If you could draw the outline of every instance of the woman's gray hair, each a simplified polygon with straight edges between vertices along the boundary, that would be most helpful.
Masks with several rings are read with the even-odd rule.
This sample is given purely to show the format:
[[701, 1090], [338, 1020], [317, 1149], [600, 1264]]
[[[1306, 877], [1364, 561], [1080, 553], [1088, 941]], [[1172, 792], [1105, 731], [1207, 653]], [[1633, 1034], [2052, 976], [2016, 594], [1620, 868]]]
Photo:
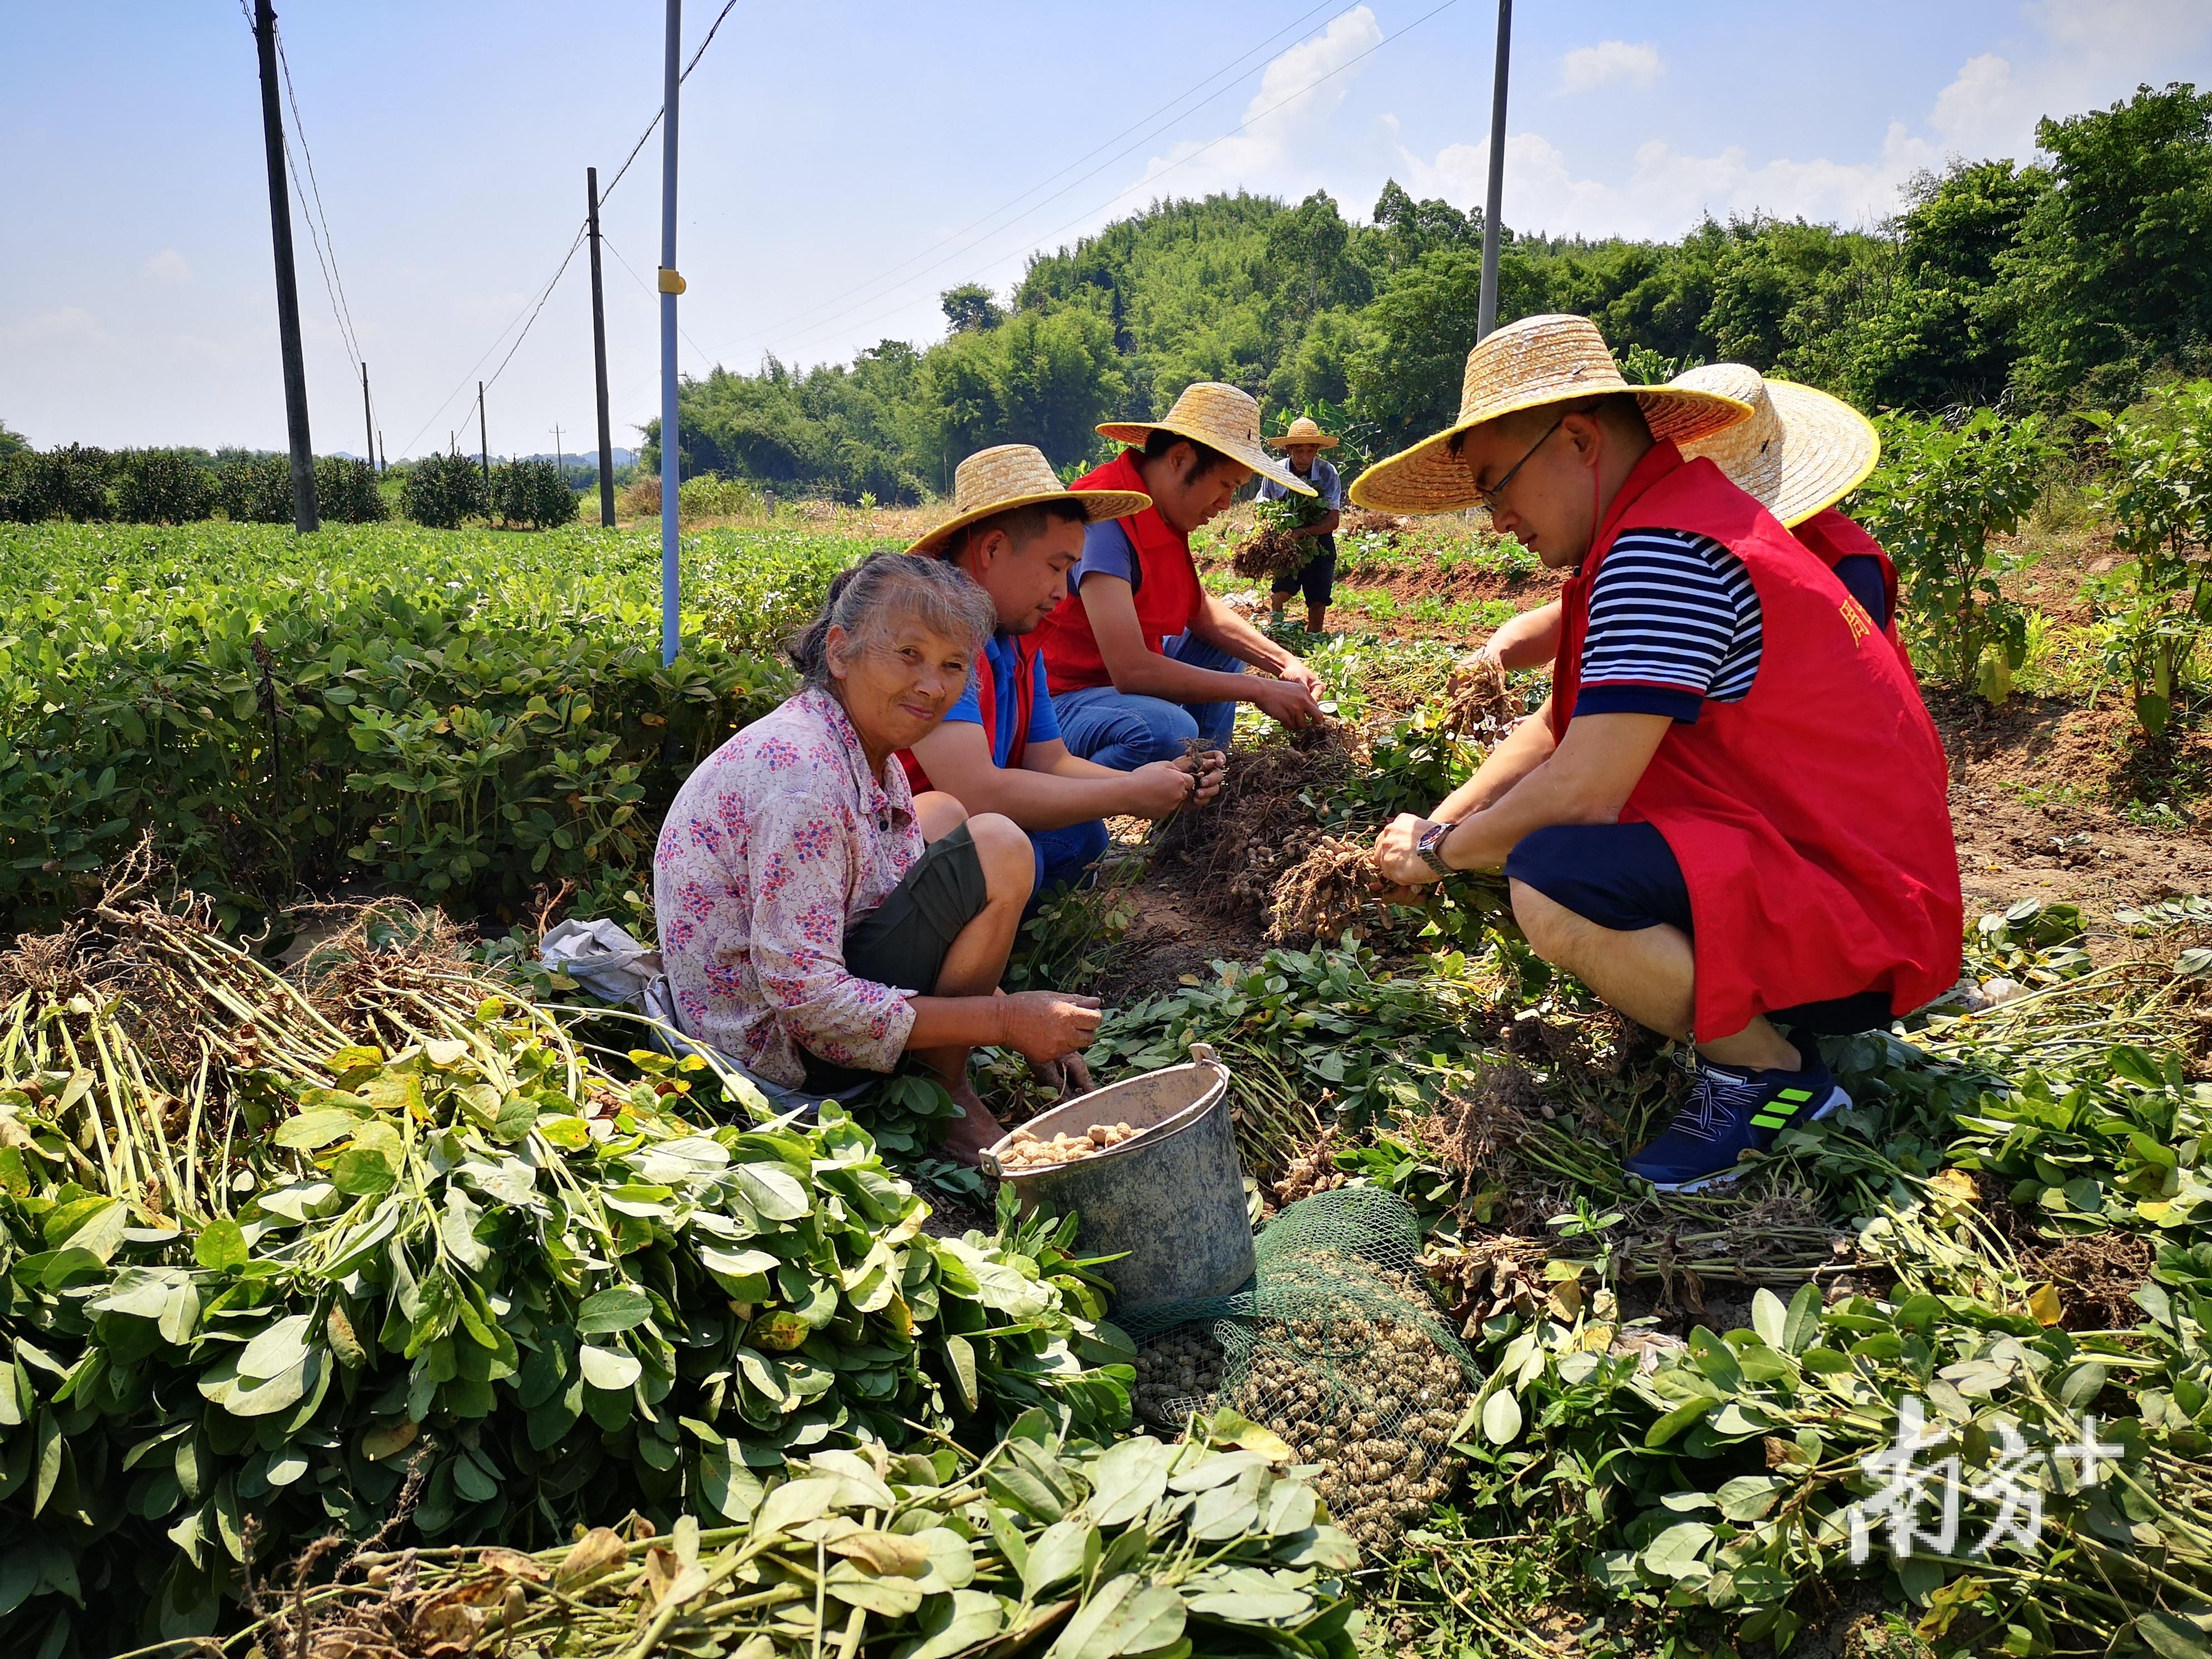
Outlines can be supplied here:
[[996, 626], [996, 611], [988, 593], [957, 566], [935, 559], [883, 549], [839, 573], [832, 582], [822, 611], [814, 621], [787, 646], [787, 654], [808, 685], [827, 689], [831, 681], [828, 635], [833, 625], [844, 632], [850, 648], [877, 643], [901, 623], [911, 620], [945, 637], [966, 641], [969, 662], [987, 645]]

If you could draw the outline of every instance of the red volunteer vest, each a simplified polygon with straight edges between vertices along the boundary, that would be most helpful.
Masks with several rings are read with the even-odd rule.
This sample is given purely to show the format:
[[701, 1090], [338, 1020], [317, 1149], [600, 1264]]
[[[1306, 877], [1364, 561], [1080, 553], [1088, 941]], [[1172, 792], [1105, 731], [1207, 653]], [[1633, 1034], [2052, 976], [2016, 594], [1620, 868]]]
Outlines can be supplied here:
[[1863, 527], [1832, 506], [1793, 526], [1791, 534], [1822, 560], [1832, 570], [1844, 557], [1856, 556], [1875, 558], [1881, 572], [1887, 600], [1887, 622], [1883, 633], [1902, 651], [1897, 621], [1898, 575], [1893, 562], [1883, 548]]
[[1740, 1030], [1754, 1014], [1881, 988], [1900, 1015], [1948, 990], [1960, 974], [1962, 904], [1942, 747], [1899, 653], [1874, 645], [1871, 621], [1826, 567], [1707, 459], [1685, 463], [1673, 443], [1661, 443], [1635, 467], [1611, 507], [1581, 569], [1565, 584], [1552, 706], [1554, 732], [1563, 737], [1575, 702], [1591, 588], [1613, 539], [1626, 527], [1662, 527], [1711, 537], [1742, 560], [1762, 607], [1763, 653], [1750, 691], [1737, 703], [1705, 702], [1696, 723], [1670, 727], [1620, 815], [1658, 828], [1684, 872], [1695, 927], [1695, 1030], [1718, 1037]]
[[[1170, 529], [1153, 507], [1117, 521], [1134, 545], [1141, 579], [1135, 587], [1134, 604], [1146, 650], [1163, 655], [1162, 642], [1186, 632], [1200, 611], [1203, 592], [1186, 538]], [[1054, 696], [1079, 689], [1111, 684], [1111, 678], [1100, 656], [1079, 589], [1048, 614], [1034, 635], [1045, 659], [1048, 689]], [[1144, 491], [1135, 461], [1139, 451], [1125, 450], [1119, 457], [1077, 479], [1070, 488]]]
[[[1017, 637], [1014, 641], [1016, 664], [1013, 674], [1012, 733], [1006, 769], [1020, 768], [1025, 754], [1026, 739], [1035, 705], [1034, 647], [1029, 641]], [[995, 759], [1000, 726], [994, 673], [986, 652], [978, 652], [973, 670], [987, 750]], [[934, 787], [913, 750], [900, 750], [896, 755], [908, 775], [913, 792], [917, 795]]]

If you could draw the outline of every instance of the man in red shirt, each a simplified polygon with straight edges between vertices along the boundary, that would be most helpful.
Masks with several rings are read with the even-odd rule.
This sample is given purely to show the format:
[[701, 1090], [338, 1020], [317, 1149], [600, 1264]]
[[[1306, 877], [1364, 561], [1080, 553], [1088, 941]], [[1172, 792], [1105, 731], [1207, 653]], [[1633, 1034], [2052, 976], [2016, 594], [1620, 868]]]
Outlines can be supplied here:
[[[1751, 405], [1753, 415], [1741, 422], [1680, 446], [1686, 458], [1709, 457], [1740, 488], [1756, 497], [1800, 542], [1827, 564], [1887, 638], [1903, 652], [1895, 617], [1898, 575], [1885, 550], [1834, 505], [1866, 480], [1880, 457], [1876, 428], [1851, 406], [1815, 388], [1786, 381], [1768, 381], [1746, 364], [1717, 363], [1686, 371], [1668, 384], [1719, 393]], [[1515, 617], [1498, 629], [1476, 653], [1512, 670], [1551, 663], [1558, 647], [1561, 606], [1557, 599]]]
[[[1300, 659], [1203, 590], [1190, 555], [1189, 534], [1225, 508], [1256, 471], [1306, 495], [1313, 488], [1261, 447], [1258, 403], [1234, 386], [1203, 381], [1188, 388], [1160, 422], [1101, 424], [1099, 434], [1129, 446], [1118, 458], [1076, 480], [1075, 489], [1139, 491], [1152, 505], [1126, 518], [1092, 525], [1070, 585], [1074, 598], [1046, 617], [1036, 631], [1061, 735], [1070, 753], [1122, 771], [1183, 755], [1194, 738], [1225, 750], [1238, 702], [1251, 702], [1293, 730], [1318, 720], [1318, 680]], [[1274, 678], [1245, 674], [1247, 665]]]
[[1695, 1047], [1696, 1091], [1665, 1132], [1625, 1166], [1662, 1191], [1689, 1191], [1731, 1178], [1785, 1131], [1848, 1105], [1810, 1038], [1875, 1027], [1924, 1004], [1956, 982], [1963, 917], [1942, 750], [1906, 665], [1832, 571], [1707, 459], [1686, 460], [1679, 447], [1750, 416], [1743, 402], [1692, 387], [1627, 387], [1591, 322], [1544, 315], [1499, 328], [1469, 353], [1460, 419], [1445, 431], [1368, 471], [1352, 488], [1356, 503], [1389, 510], [1437, 513], [1486, 501], [1496, 525], [1571, 575], [1565, 590], [1553, 693], [1427, 820], [1405, 814], [1382, 833], [1375, 853], [1382, 876], [1405, 884], [1502, 864], [1528, 943], [1631, 1019]]

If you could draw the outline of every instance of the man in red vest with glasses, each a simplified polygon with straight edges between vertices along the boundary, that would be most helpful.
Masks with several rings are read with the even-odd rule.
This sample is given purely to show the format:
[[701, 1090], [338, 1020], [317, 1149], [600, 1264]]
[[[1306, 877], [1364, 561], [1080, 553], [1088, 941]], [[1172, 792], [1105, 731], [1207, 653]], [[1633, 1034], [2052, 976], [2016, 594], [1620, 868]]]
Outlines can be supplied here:
[[1161, 817], [1188, 802], [1209, 800], [1220, 787], [1220, 763], [1179, 757], [1121, 772], [1071, 754], [1061, 736], [1033, 639], [1036, 629], [1067, 598], [1068, 574], [1082, 556], [1086, 529], [1146, 509], [1151, 502], [1140, 491], [1072, 490], [1061, 485], [1042, 452], [1025, 444], [987, 448], [963, 461], [955, 475], [954, 515], [906, 550], [954, 562], [991, 596], [999, 629], [974, 665], [968, 690], [933, 731], [900, 757], [916, 794], [933, 788], [952, 794], [972, 814], [1002, 813], [1030, 835], [1036, 861], [1031, 907], [1052, 891], [1075, 884], [1107, 849], [1107, 817]]
[[1351, 490], [1360, 506], [1433, 513], [1486, 502], [1497, 529], [1515, 534], [1552, 568], [1567, 569], [1552, 694], [1428, 819], [1403, 815], [1379, 837], [1376, 862], [1386, 879], [1413, 884], [1462, 869], [1504, 867], [1529, 945], [1627, 1017], [1695, 1048], [1697, 1086], [1667, 1130], [1625, 1164], [1661, 1191], [1692, 1191], [1733, 1178], [1784, 1133], [1848, 1106], [1812, 1039], [1879, 1027], [1948, 990], [1960, 974], [1962, 908], [1944, 753], [1905, 661], [1826, 562], [1706, 458], [1686, 461], [1679, 447], [1749, 417], [1745, 403], [1699, 387], [1627, 387], [1595, 327], [1583, 318], [1540, 315], [1498, 329], [1469, 353], [1458, 422], [1367, 471]]
[[1190, 533], [1226, 508], [1255, 472], [1308, 496], [1315, 489], [1261, 447], [1259, 404], [1249, 394], [1228, 385], [1200, 381], [1185, 389], [1166, 416], [1156, 422], [1103, 424], [1097, 431], [1127, 447], [1116, 459], [1077, 479], [1074, 488], [1141, 492], [1152, 504], [1136, 514], [1091, 526], [1070, 585], [1075, 598], [1048, 617], [1037, 632], [1060, 730], [1070, 751], [1121, 771], [1182, 756], [1200, 739], [1212, 752], [1227, 750], [1238, 702], [1251, 702], [1292, 730], [1319, 720], [1318, 680], [1302, 661], [1202, 588], [1188, 547]]

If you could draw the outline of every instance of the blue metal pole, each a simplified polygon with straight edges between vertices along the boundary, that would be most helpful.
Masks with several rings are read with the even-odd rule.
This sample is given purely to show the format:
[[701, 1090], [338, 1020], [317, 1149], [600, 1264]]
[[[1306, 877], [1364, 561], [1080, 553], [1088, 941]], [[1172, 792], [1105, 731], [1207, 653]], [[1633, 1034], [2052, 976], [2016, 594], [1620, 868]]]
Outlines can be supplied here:
[[684, 285], [677, 272], [678, 103], [680, 77], [681, 0], [666, 0], [661, 255], [658, 284], [660, 293], [662, 406], [660, 428], [662, 513], [662, 653], [664, 665], [672, 664], [679, 651], [680, 566], [678, 523], [678, 297]]

